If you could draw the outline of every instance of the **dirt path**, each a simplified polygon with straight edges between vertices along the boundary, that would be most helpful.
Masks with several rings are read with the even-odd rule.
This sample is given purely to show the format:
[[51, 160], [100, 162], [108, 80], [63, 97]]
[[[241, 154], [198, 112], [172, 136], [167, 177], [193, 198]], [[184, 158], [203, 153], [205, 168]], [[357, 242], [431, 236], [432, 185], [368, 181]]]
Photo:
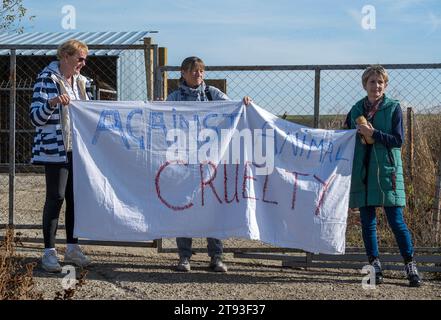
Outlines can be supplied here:
[[[229, 269], [228, 274], [215, 274], [208, 269], [208, 258], [206, 254], [199, 253], [192, 258], [192, 271], [188, 273], [180, 273], [173, 270], [177, 260], [177, 255], [173, 253], [159, 253], [153, 248], [133, 248], [86, 246], [84, 251], [94, 260], [86, 277], [86, 284], [76, 291], [73, 299], [201, 299], [205, 300], [220, 299], [279, 299], [283, 300], [316, 299], [441, 299], [441, 281], [434, 279], [434, 275], [429, 273], [422, 274], [425, 282], [422, 288], [409, 288], [401, 272], [385, 271], [385, 283], [374, 290], [364, 290], [361, 283], [363, 276], [359, 271], [344, 269], [303, 269], [281, 268], [281, 261], [241, 259], [234, 258], [232, 254], [225, 254]], [[20, 174], [17, 178], [16, 193], [16, 204], [14, 221], [18, 224], [41, 224], [41, 214], [44, 198], [44, 175], [29, 176]], [[18, 253], [28, 261], [39, 263], [34, 272], [36, 289], [41, 291], [45, 299], [53, 299], [58, 291], [62, 291], [62, 281], [65, 274], [48, 274], [41, 269], [40, 260], [42, 245], [29, 245], [25, 248], [18, 248]], [[7, 223], [7, 176], [1, 174], [0, 179], [0, 223]], [[24, 236], [41, 238], [41, 230], [22, 231]], [[236, 248], [243, 247], [244, 243], [227, 240], [225, 245]], [[205, 242], [196, 241], [194, 246], [205, 247]], [[62, 231], [56, 236], [60, 239], [65, 239]], [[63, 246], [58, 246], [61, 259]], [[60, 224], [63, 224], [63, 214], [60, 215]], [[171, 240], [167, 241], [169, 245], [175, 243]], [[248, 241], [245, 246], [250, 246]]]
[[[192, 271], [188, 273], [181, 273], [173, 270], [177, 259], [174, 253], [158, 253], [153, 248], [124, 248], [88, 246], [84, 249], [93, 261], [93, 265], [89, 268], [85, 284], [75, 292], [74, 299], [197, 299], [208, 300], [219, 299], [223, 300], [236, 299], [270, 300], [277, 299], [283, 300], [316, 299], [322, 300], [335, 299], [437, 299], [441, 299], [441, 281], [435, 279], [433, 274], [427, 273], [423, 274], [425, 284], [420, 288], [409, 288], [401, 272], [385, 271], [385, 283], [370, 290], [363, 289], [361, 282], [363, 275], [355, 270], [317, 269], [302, 269], [282, 268], [279, 261], [239, 259], [228, 253], [225, 258], [230, 270], [225, 274], [212, 273], [208, 268], [208, 257], [200, 252], [192, 257]], [[34, 272], [36, 289], [42, 292], [45, 299], [53, 299], [57, 291], [63, 291], [62, 280], [66, 274], [48, 274], [38, 265]], [[18, 253], [25, 257], [27, 261], [39, 263], [41, 248], [35, 246], [18, 249]]]

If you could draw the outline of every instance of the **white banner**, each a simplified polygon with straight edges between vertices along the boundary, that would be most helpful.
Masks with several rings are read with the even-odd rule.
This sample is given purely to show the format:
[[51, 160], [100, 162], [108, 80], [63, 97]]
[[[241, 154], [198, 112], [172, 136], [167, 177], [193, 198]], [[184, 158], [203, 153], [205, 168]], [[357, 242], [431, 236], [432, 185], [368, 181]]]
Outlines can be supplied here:
[[73, 159], [75, 210], [75, 236], [94, 240], [141, 241], [181, 236], [188, 237], [212, 237], [222, 239], [233, 237], [259, 240], [279, 247], [296, 248], [311, 252], [335, 254], [344, 253], [346, 224], [355, 136], [355, 130], [325, 130], [308, 128], [281, 119], [255, 105], [246, 107], [239, 102], [224, 101], [202, 102], [157, 102], [73, 101], [69, 108], [73, 131]]

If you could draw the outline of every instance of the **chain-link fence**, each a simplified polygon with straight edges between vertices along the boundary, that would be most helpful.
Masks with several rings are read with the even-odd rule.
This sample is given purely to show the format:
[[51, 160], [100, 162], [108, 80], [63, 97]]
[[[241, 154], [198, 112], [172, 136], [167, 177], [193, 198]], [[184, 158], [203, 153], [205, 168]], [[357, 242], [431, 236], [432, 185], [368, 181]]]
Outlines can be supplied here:
[[[44, 205], [45, 193], [44, 168], [40, 166], [34, 166], [30, 164], [32, 143], [34, 138], [35, 127], [31, 124], [29, 114], [34, 84], [38, 74], [51, 62], [56, 60], [56, 45], [21, 45], [10, 48], [2, 44], [0, 49], [8, 49], [8, 55], [0, 55], [0, 225], [8, 224], [13, 222], [16, 228], [21, 229], [24, 237], [41, 237], [41, 213]], [[150, 51], [150, 46], [140, 45], [89, 45], [89, 53], [86, 64], [81, 73], [92, 80], [92, 90], [95, 99], [106, 100], [148, 100], [145, 51]], [[63, 229], [64, 215], [60, 214], [61, 229]], [[15, 135], [10, 136], [11, 132]]]
[[[345, 117], [351, 106], [365, 95], [361, 82], [361, 75], [366, 65], [349, 65], [345, 66], [207, 66], [206, 71], [207, 82], [217, 84], [231, 99], [238, 100], [248, 94], [260, 106], [277, 115], [285, 115], [287, 119], [313, 127], [332, 129], [342, 128]], [[412, 142], [406, 141], [403, 152], [408, 199], [406, 218], [413, 233], [416, 246], [436, 246], [439, 234], [439, 178], [439, 152], [441, 145], [437, 131], [441, 127], [440, 106], [441, 64], [422, 65], [384, 65], [389, 71], [390, 81], [387, 93], [390, 97], [400, 100], [404, 113], [406, 136], [412, 137]], [[56, 57], [44, 55], [47, 50], [56, 50], [54, 46], [15, 48], [19, 50], [34, 50], [31, 56], [16, 54], [16, 68], [15, 87], [11, 75], [11, 56], [0, 56], [0, 224], [6, 224], [11, 210], [9, 202], [10, 193], [14, 191], [14, 223], [39, 225], [44, 201], [44, 176], [40, 167], [29, 166], [34, 129], [28, 116], [33, 84], [38, 73]], [[175, 87], [180, 75], [179, 67], [158, 67], [158, 47], [151, 46], [156, 50], [146, 55], [145, 45], [117, 46], [90, 46], [89, 47], [96, 51], [94, 55], [90, 55], [82, 73], [94, 80], [94, 91], [97, 98], [105, 100], [142, 100], [163, 98]], [[358, 214], [349, 214], [347, 235], [348, 245], [362, 247], [360, 224]], [[378, 217], [380, 244], [384, 246], [395, 245], [383, 214]], [[10, 154], [11, 111], [15, 105], [15, 153], [14, 166], [11, 165]], [[411, 136], [409, 132], [408, 119], [414, 119], [411, 123]], [[414, 111], [407, 116], [408, 108]], [[411, 176], [407, 173], [411, 170], [415, 173]], [[15, 102], [10, 100], [11, 96], [15, 97]], [[9, 181], [15, 183], [11, 188]]]
[[[342, 129], [346, 116], [351, 107], [366, 94], [362, 86], [361, 77], [366, 65], [312, 66], [206, 66], [206, 83], [221, 83], [223, 89], [231, 99], [238, 100], [248, 94], [261, 107], [277, 115], [285, 115], [286, 119], [309, 126], [330, 129]], [[410, 65], [383, 65], [388, 71], [390, 79], [386, 93], [389, 97], [400, 100], [406, 137], [403, 149], [403, 161], [408, 202], [405, 212], [405, 216], [412, 233], [415, 245], [433, 247], [439, 245], [439, 218], [440, 214], [439, 201], [439, 174], [441, 142], [437, 132], [441, 126], [441, 64], [414, 64]], [[360, 220], [358, 212], [351, 212], [348, 221], [347, 238], [348, 246], [363, 247]], [[180, 68], [173, 66], [159, 67], [158, 77], [167, 82], [158, 93], [164, 98], [176, 85], [175, 83], [180, 76]], [[378, 214], [378, 235], [381, 246], [397, 246], [389, 228], [384, 214]], [[409, 175], [412, 170], [415, 174]]]

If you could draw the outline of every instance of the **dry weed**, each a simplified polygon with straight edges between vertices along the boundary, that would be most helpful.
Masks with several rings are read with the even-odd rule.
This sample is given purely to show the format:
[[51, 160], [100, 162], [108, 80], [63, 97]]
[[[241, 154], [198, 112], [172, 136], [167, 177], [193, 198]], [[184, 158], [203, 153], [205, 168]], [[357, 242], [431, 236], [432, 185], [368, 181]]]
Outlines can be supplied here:
[[42, 294], [36, 291], [34, 287], [33, 270], [36, 265], [35, 263], [28, 263], [23, 265], [22, 261], [16, 254], [15, 247], [19, 241], [18, 239], [14, 239], [14, 229], [10, 228], [6, 230], [4, 239], [0, 244], [0, 300], [17, 300], [38, 299], [42, 299]]

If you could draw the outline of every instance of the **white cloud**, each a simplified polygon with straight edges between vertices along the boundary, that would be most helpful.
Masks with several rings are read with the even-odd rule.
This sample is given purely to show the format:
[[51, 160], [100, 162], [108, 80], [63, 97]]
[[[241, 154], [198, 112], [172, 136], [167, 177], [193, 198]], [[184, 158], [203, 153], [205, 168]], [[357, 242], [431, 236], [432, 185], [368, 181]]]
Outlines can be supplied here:
[[430, 34], [438, 30], [441, 25], [441, 19], [432, 12], [429, 13], [429, 18], [428, 22], [431, 26]]
[[359, 10], [354, 9], [350, 8], [352, 9], [346, 9], [346, 13], [359, 25], [362, 18], [361, 9]]

